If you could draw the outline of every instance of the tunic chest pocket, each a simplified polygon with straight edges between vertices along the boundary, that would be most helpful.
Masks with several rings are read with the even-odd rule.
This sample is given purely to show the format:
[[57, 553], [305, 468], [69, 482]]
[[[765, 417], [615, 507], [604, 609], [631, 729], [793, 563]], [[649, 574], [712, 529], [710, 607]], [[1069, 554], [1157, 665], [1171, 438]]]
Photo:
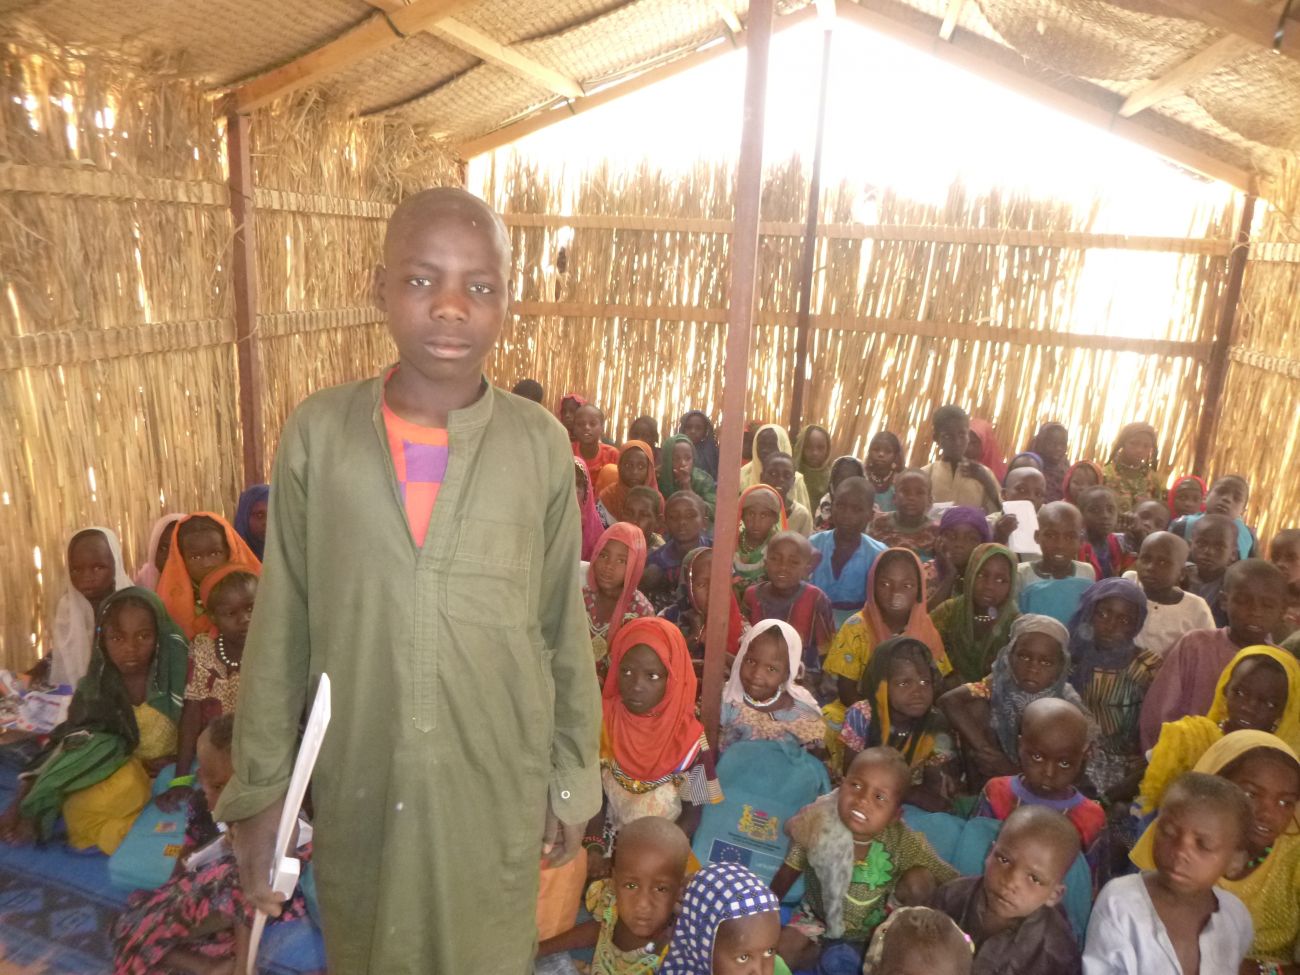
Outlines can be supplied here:
[[527, 525], [479, 519], [466, 519], [460, 523], [451, 568], [446, 580], [446, 612], [448, 617], [460, 622], [489, 627], [519, 626], [526, 620], [532, 591], [531, 570], [536, 531]]

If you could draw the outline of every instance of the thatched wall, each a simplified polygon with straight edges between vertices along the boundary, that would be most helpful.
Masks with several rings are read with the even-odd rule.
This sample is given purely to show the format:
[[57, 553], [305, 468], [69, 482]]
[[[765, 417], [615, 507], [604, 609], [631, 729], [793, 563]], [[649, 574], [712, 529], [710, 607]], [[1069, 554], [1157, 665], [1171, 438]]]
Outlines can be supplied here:
[[1280, 179], [1264, 188], [1272, 204], [1258, 213], [1240, 299], [1227, 379], [1210, 464], [1211, 474], [1244, 473], [1254, 487], [1246, 519], [1257, 525], [1261, 538], [1266, 539], [1280, 529], [1300, 525], [1300, 436], [1297, 431], [1297, 413], [1300, 408], [1300, 160], [1293, 158]]
[[[1059, 418], [1071, 428], [1073, 456], [1104, 458], [1117, 428], [1129, 419], [1149, 419], [1161, 433], [1161, 463], [1166, 469], [1189, 470], [1212, 336], [1225, 282], [1233, 215], [1229, 211], [1189, 213], [1186, 238], [1115, 237], [1092, 232], [1102, 199], [1080, 209], [1003, 192], [972, 194], [955, 185], [942, 205], [927, 205], [858, 185], [844, 184], [827, 190], [817, 251], [810, 368], [804, 421], [829, 425], [838, 451], [863, 453], [872, 433], [889, 428], [926, 455], [929, 412], [949, 400], [993, 421], [1009, 451], [1022, 448], [1040, 422]], [[616, 437], [641, 412], [658, 418], [662, 430], [688, 407], [718, 415], [725, 322], [731, 179], [726, 168], [702, 166], [682, 179], [651, 172], [590, 174], [570, 201], [564, 186], [524, 164], [493, 174], [496, 197], [516, 238], [518, 316], [495, 366], [500, 382], [530, 375], [544, 382], [552, 402], [569, 389], [592, 397], [606, 408]], [[796, 160], [769, 171], [764, 197], [756, 334], [750, 366], [747, 418], [786, 422], [792, 386], [797, 275], [806, 183]], [[1158, 297], [1159, 318], [1138, 318], [1133, 292]], [[853, 212], [875, 212], [871, 225], [851, 223]]]

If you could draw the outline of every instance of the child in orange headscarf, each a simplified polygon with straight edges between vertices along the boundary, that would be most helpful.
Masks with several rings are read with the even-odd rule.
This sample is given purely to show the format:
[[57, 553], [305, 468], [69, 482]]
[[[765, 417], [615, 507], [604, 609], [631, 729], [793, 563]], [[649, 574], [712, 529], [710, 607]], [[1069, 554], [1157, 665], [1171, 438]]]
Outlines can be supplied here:
[[239, 564], [252, 572], [260, 572], [261, 562], [231, 525], [219, 515], [209, 512], [197, 512], [184, 517], [177, 524], [173, 535], [174, 541], [160, 575], [157, 592], [172, 619], [190, 640], [210, 629], [212, 621], [200, 596], [200, 585], [209, 573], [229, 563]]
[[646, 486], [659, 495], [657, 483], [653, 451], [647, 443], [632, 440], [625, 443], [619, 451], [617, 464], [609, 464], [597, 475], [596, 486], [602, 518], [609, 524], [623, 519], [625, 505], [630, 490], [635, 487]]
[[606, 876], [610, 867], [607, 857], [620, 828], [645, 816], [661, 816], [675, 821], [690, 837], [699, 823], [703, 805], [722, 802], [712, 754], [695, 711], [697, 680], [686, 645], [679, 628], [661, 617], [632, 620], [620, 630], [611, 647], [611, 665], [603, 687], [603, 718], [599, 758], [607, 810], [588, 827], [591, 876]]

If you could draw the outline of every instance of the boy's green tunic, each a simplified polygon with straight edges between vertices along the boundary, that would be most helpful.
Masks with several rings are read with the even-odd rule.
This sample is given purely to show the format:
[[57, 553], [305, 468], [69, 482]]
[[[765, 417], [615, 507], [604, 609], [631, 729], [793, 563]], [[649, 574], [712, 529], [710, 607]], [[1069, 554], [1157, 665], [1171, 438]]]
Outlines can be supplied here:
[[426, 973], [476, 975], [531, 972], [541, 837], [548, 793], [556, 812], [565, 822], [582, 822], [599, 811], [599, 696], [577, 576], [581, 537], [570, 446], [558, 422], [537, 405], [488, 387], [476, 403], [450, 415], [448, 465], [422, 551], [412, 541], [380, 413], [381, 379], [319, 391], [297, 409], [284, 428], [273, 472], [265, 567], [245, 652], [235, 731], [235, 773], [216, 811], [225, 820], [246, 818], [278, 800], [287, 789], [301, 713], [322, 671], [332, 678], [332, 719], [314, 778], [315, 866], [331, 975]]

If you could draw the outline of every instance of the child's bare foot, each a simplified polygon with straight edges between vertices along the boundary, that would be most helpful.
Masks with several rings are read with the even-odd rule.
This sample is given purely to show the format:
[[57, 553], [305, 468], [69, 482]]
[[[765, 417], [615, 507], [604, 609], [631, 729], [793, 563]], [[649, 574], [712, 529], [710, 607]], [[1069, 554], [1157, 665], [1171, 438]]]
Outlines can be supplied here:
[[0, 817], [0, 840], [11, 845], [25, 845], [33, 843], [36, 838], [34, 823], [20, 816], [16, 807], [12, 807]]

